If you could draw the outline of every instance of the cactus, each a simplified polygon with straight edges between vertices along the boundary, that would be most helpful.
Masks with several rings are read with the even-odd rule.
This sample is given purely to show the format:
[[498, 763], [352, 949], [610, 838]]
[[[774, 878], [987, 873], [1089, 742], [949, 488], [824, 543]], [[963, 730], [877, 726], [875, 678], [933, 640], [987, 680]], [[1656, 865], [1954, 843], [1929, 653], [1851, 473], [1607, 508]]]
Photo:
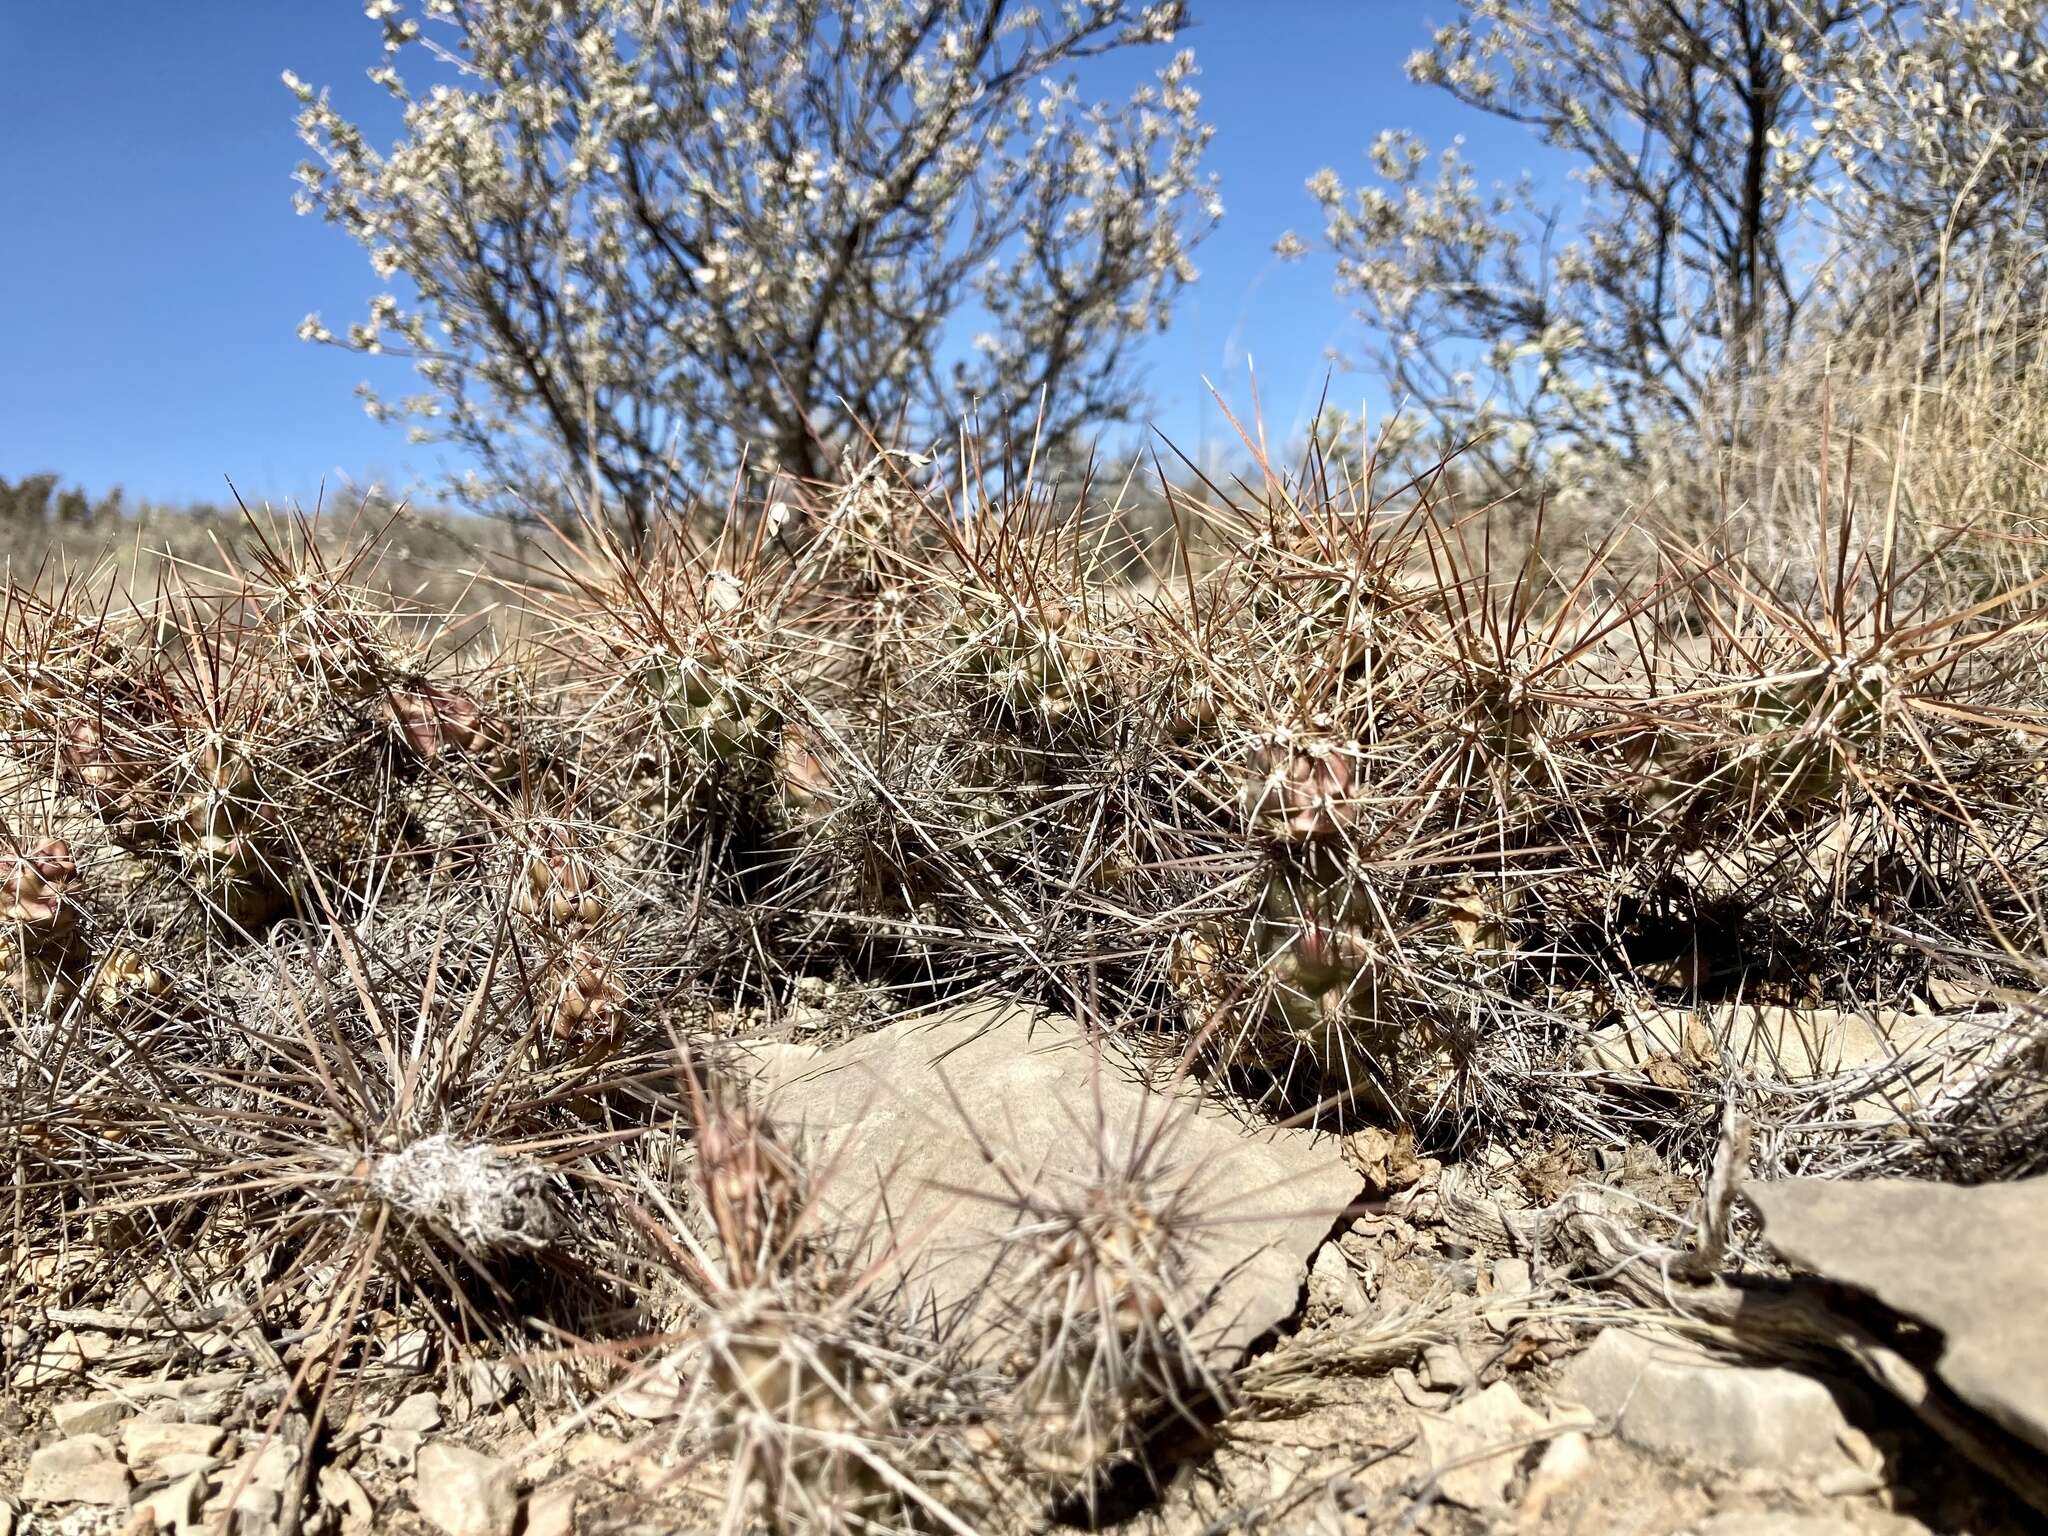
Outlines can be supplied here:
[[1045, 729], [1056, 728], [1100, 701], [1105, 683], [1103, 655], [1078, 608], [1054, 601], [1035, 611], [1012, 611], [985, 623], [975, 623], [968, 609], [954, 644], [954, 665], [960, 677], [977, 687], [1003, 720]]
[[1179, 1116], [1170, 1110], [1148, 1125], [1118, 1126], [1084, 1118], [1077, 1128], [1089, 1146], [1068, 1168], [1020, 1170], [1001, 1154], [986, 1153], [1008, 1187], [999, 1199], [1011, 1222], [998, 1275], [1003, 1363], [1013, 1382], [1006, 1408], [1009, 1445], [1022, 1473], [1061, 1501], [1095, 1509], [1118, 1466], [1143, 1462], [1147, 1445], [1160, 1433], [1199, 1424], [1228, 1399], [1228, 1387], [1211, 1369], [1197, 1340], [1205, 1299], [1190, 1288], [1191, 1252], [1208, 1219], [1201, 1202], [1201, 1170], [1170, 1163]]
[[591, 929], [606, 917], [608, 905], [589, 857], [573, 845], [565, 834], [549, 830], [528, 849], [512, 886], [511, 909], [536, 924], [576, 932]]
[[717, 1240], [692, 1279], [697, 1317], [685, 1354], [691, 1363], [686, 1394], [713, 1443], [731, 1457], [730, 1512], [752, 1498], [756, 1525], [775, 1531], [844, 1532], [917, 1529], [935, 1513], [948, 1528], [963, 1529], [937, 1495], [934, 1439], [918, 1431], [917, 1402], [938, 1379], [935, 1343], [885, 1305], [863, 1299], [861, 1279], [822, 1243], [806, 1169], [757, 1109], [712, 1099], [697, 1103], [698, 1141], [693, 1177], [696, 1212]]
[[706, 765], [734, 762], [747, 765], [765, 764], [774, 756], [783, 717], [766, 692], [692, 658], [654, 657], [644, 663], [635, 675], [639, 687], [656, 705], [658, 719], [665, 730], [685, 744], [696, 759]]
[[1837, 655], [1824, 664], [1792, 675], [1759, 679], [1744, 691], [1737, 719], [1742, 741], [1735, 759], [1737, 781], [1746, 793], [1768, 804], [1792, 810], [1835, 794], [1843, 784], [1850, 762], [1876, 739], [1892, 700], [1891, 672], [1881, 659]]
[[[1195, 1222], [1169, 1182], [1111, 1158], [1088, 1177], [1022, 1189], [1008, 1259], [1007, 1357], [972, 1374], [825, 1242], [821, 1189], [751, 1110], [702, 1103], [706, 1049], [778, 1029], [807, 982], [844, 976], [835, 1033], [893, 1010], [1020, 992], [1184, 1061], [1251, 1120], [1395, 1118], [1431, 1158], [1589, 1123], [1612, 1108], [1572, 1050], [1666, 991], [1894, 1009], [1930, 1000], [1944, 969], [2034, 990], [2043, 853], [2038, 604], [2023, 592], [1894, 614], [1884, 560], [1796, 595], [1736, 554], [1712, 564], [1682, 550], [1632, 595], [1620, 573], [1453, 553], [1482, 521], [1414, 489], [1384, 506], [1365, 492], [1274, 471], [1174, 507], [1186, 541], [1143, 570], [1094, 553], [1095, 509], [977, 479], [963, 515], [942, 514], [889, 463], [850, 487], [804, 487], [801, 519], [751, 504], [656, 516], [640, 548], [580, 529], [529, 588], [505, 576], [521, 633], [491, 648], [371, 587], [375, 551], [248, 528], [218, 573], [171, 565], [158, 595], [10, 588], [0, 602], [0, 792], [18, 824], [62, 832], [0, 848], [0, 953], [24, 1274], [114, 1232], [97, 1271], [63, 1271], [72, 1306], [124, 1306], [136, 1286], [250, 1284], [262, 1318], [325, 1330], [346, 1276], [377, 1324], [528, 1344], [675, 1307], [709, 1439], [738, 1457], [734, 1525], [945, 1526], [913, 1492], [964, 1451], [1028, 1493], [1095, 1491], [1200, 1378], [1176, 1277]], [[1700, 1127], [1630, 1103], [1662, 1150], [1682, 1159]], [[1860, 1148], [1867, 1164], [1909, 1167], [1928, 1145], [1920, 1129]], [[358, 1332], [306, 1368], [352, 1375], [374, 1356]], [[575, 1362], [603, 1379], [616, 1338]], [[1826, 1160], [1827, 1137], [1805, 1123], [1800, 1154]], [[687, 1160], [691, 1209], [666, 1217]]]
[[110, 826], [132, 828], [142, 808], [142, 795], [147, 779], [147, 758], [143, 752], [125, 742], [108, 721], [74, 717], [62, 721], [57, 734], [60, 766], [65, 780]]
[[1240, 792], [1244, 810], [1256, 833], [1281, 845], [1300, 845], [1340, 838], [1355, 820], [1358, 806], [1359, 766], [1357, 746], [1325, 730], [1280, 728], [1253, 744]]
[[233, 922], [252, 926], [276, 914], [289, 899], [274, 807], [263, 791], [252, 762], [240, 749], [210, 740], [197, 751], [194, 775], [200, 783], [174, 812], [173, 833], [184, 875], [206, 901]]
[[608, 1041], [617, 1035], [627, 1000], [616, 959], [606, 948], [586, 941], [573, 941], [551, 960], [543, 984], [543, 1015], [550, 1030], [560, 1039], [581, 1043]]

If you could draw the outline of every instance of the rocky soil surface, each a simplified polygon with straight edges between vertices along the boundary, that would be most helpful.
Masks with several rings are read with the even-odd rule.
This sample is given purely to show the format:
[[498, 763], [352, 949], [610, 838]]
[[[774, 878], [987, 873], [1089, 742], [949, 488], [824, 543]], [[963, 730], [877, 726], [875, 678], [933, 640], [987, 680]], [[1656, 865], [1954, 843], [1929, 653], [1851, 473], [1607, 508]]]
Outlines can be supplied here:
[[[1068, 1021], [983, 1007], [826, 1046], [770, 1045], [754, 1055], [763, 1102], [836, 1171], [830, 1198], [848, 1214], [887, 1199], [895, 1229], [919, 1238], [884, 1250], [922, 1307], [970, 1321], [997, 1287], [963, 1267], [1007, 1189], [1088, 1169], [1103, 1149], [1074, 1113], [1078, 1094], [1173, 1165], [1202, 1170], [1205, 1230], [1181, 1305], [1200, 1354], [1227, 1389], [1158, 1432], [1150, 1465], [1099, 1489], [1092, 1517], [1102, 1527], [1179, 1533], [1388, 1531], [1827, 1536], [2037, 1530], [2048, 1442], [2048, 1178], [1977, 1189], [1901, 1181], [1753, 1183], [1722, 1214], [1640, 1145], [1613, 1149], [1556, 1201], [1528, 1166], [1442, 1168], [1396, 1134], [1253, 1130], [1089, 1051]], [[289, 1407], [306, 1344], [205, 1317], [166, 1320], [139, 1294], [128, 1311], [51, 1311], [10, 1325], [0, 1431], [0, 1536], [237, 1532], [249, 1536], [357, 1536], [372, 1531], [521, 1536], [732, 1528], [726, 1469], [692, 1435], [679, 1381], [657, 1367], [571, 1412], [539, 1410], [521, 1362], [479, 1357], [427, 1373], [416, 1340], [397, 1330], [320, 1437]], [[1638, 1247], [1597, 1270], [1567, 1229], [1596, 1207]], [[1087, 1508], [1009, 1512], [1015, 1530], [1087, 1523]], [[1720, 1242], [1719, 1277], [1692, 1261]], [[999, 1340], [1000, 1325], [982, 1318], [969, 1335]]]

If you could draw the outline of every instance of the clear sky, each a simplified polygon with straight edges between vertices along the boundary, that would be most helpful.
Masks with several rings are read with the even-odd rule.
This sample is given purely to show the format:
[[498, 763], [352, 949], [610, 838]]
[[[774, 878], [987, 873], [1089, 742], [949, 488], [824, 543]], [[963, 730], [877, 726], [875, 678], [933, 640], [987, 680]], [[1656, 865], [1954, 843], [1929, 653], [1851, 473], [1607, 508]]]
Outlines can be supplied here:
[[[339, 230], [291, 211], [291, 172], [302, 156], [282, 69], [333, 89], [339, 106], [359, 117], [390, 105], [363, 74], [377, 59], [376, 29], [353, 0], [0, 0], [0, 386], [0, 477], [47, 469], [97, 495], [115, 484], [150, 500], [220, 499], [226, 477], [253, 494], [309, 500], [317, 486], [376, 480], [398, 489], [436, 477], [437, 454], [364, 417], [352, 387], [366, 377], [393, 393], [410, 378], [404, 365], [299, 342], [294, 329], [314, 309], [337, 331], [360, 316], [377, 283], [360, 248]], [[1192, 32], [1227, 218], [1197, 254], [1202, 276], [1146, 359], [1157, 425], [1184, 446], [1228, 431], [1200, 383], [1206, 374], [1242, 405], [1247, 357], [1256, 358], [1268, 424], [1281, 433], [1299, 421], [1323, 386], [1326, 350], [1357, 340], [1322, 260], [1276, 266], [1269, 246], [1290, 225], [1312, 237], [1319, 221], [1302, 181], [1323, 163], [1361, 180], [1365, 147], [1382, 127], [1414, 127], [1435, 143], [1463, 130], [1488, 171], [1511, 177], [1529, 152], [1523, 141], [1404, 81], [1401, 61], [1452, 8], [1448, 0], [1194, 0]], [[1337, 379], [1332, 398], [1355, 407], [1369, 387], [1358, 377]], [[1132, 84], [1154, 59], [1126, 65]]]

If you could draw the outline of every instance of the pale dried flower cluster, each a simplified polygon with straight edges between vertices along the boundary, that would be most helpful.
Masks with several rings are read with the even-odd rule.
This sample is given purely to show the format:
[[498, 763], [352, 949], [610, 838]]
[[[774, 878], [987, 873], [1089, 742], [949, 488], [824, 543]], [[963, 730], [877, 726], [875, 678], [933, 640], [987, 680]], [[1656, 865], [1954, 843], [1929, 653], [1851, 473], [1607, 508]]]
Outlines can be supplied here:
[[1832, 171], [1825, 190], [1834, 239], [1832, 286], [1847, 302], [1880, 309], [1941, 298], [1944, 282], [1992, 271], [2000, 282], [2018, 283], [2022, 303], [2039, 303], [2041, 250], [2048, 237], [2048, 203], [2041, 194], [2048, 171], [2048, 4], [2040, 0], [1939, 0], [1830, 52], [1812, 49], [1798, 36], [1780, 39], [1788, 68], [1812, 80], [1821, 107], [1804, 136], [1787, 135], [1782, 152], [1824, 162]]

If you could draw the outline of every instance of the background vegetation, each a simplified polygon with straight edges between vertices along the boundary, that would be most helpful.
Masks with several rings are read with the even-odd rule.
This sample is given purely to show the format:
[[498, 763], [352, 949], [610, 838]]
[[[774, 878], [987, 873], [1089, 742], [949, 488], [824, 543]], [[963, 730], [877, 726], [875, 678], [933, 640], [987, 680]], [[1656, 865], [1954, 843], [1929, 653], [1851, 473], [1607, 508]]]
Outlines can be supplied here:
[[[361, 241], [394, 290], [331, 344], [414, 356], [422, 393], [392, 408], [477, 456], [468, 502], [525, 530], [366, 505], [321, 528], [267, 512], [191, 514], [210, 552], [144, 567], [32, 565], [0, 607], [0, 890], [14, 1275], [77, 1306], [230, 1307], [294, 1341], [288, 1397], [310, 1451], [398, 1318], [439, 1365], [504, 1350], [536, 1402], [598, 1398], [652, 1356], [687, 1380], [693, 1452], [727, 1458], [729, 1528], [1030, 1528], [1152, 1456], [1161, 1426], [1243, 1411], [1250, 1382], [1200, 1356], [1174, 1283], [1206, 1223], [1134, 1141], [1061, 1191], [1026, 1189], [990, 1272], [1021, 1273], [1003, 1352], [981, 1367], [829, 1242], [800, 1137], [745, 1098], [747, 1051], [812, 1026], [854, 1036], [899, 1013], [997, 997], [1060, 1009], [1154, 1079], [1227, 1101], [1248, 1122], [1387, 1134], [1444, 1162], [1588, 1172], [1595, 1149], [1641, 1145], [1696, 1181], [1722, 1156], [1701, 1264], [1727, 1259], [1730, 1157], [1759, 1172], [2012, 1178], [2048, 1156], [2038, 1005], [1934, 1032], [1911, 1022], [2040, 994], [2048, 945], [2040, 209], [2034, 195], [2048, 64], [2038, 5], [1470, 0], [1410, 70], [1566, 154], [1586, 187], [1574, 213], [1394, 133], [1374, 145], [1375, 184], [1309, 188], [1400, 409], [1273, 445], [1250, 417], [1232, 477], [1174, 459], [1091, 465], [1086, 429], [1132, 410], [1130, 339], [1165, 317], [1210, 212], [1187, 61], [1114, 109], [1065, 83], [1076, 60], [1171, 39], [1177, 5], [481, 3], [376, 4], [404, 137], [382, 152], [301, 82], [305, 204]], [[0, 504], [16, 528], [132, 532], [131, 514], [33, 477]], [[1852, 1068], [1784, 1060], [1819, 1019], [1867, 1021], [1888, 1049]], [[452, 592], [405, 573], [421, 528], [465, 548]]]

